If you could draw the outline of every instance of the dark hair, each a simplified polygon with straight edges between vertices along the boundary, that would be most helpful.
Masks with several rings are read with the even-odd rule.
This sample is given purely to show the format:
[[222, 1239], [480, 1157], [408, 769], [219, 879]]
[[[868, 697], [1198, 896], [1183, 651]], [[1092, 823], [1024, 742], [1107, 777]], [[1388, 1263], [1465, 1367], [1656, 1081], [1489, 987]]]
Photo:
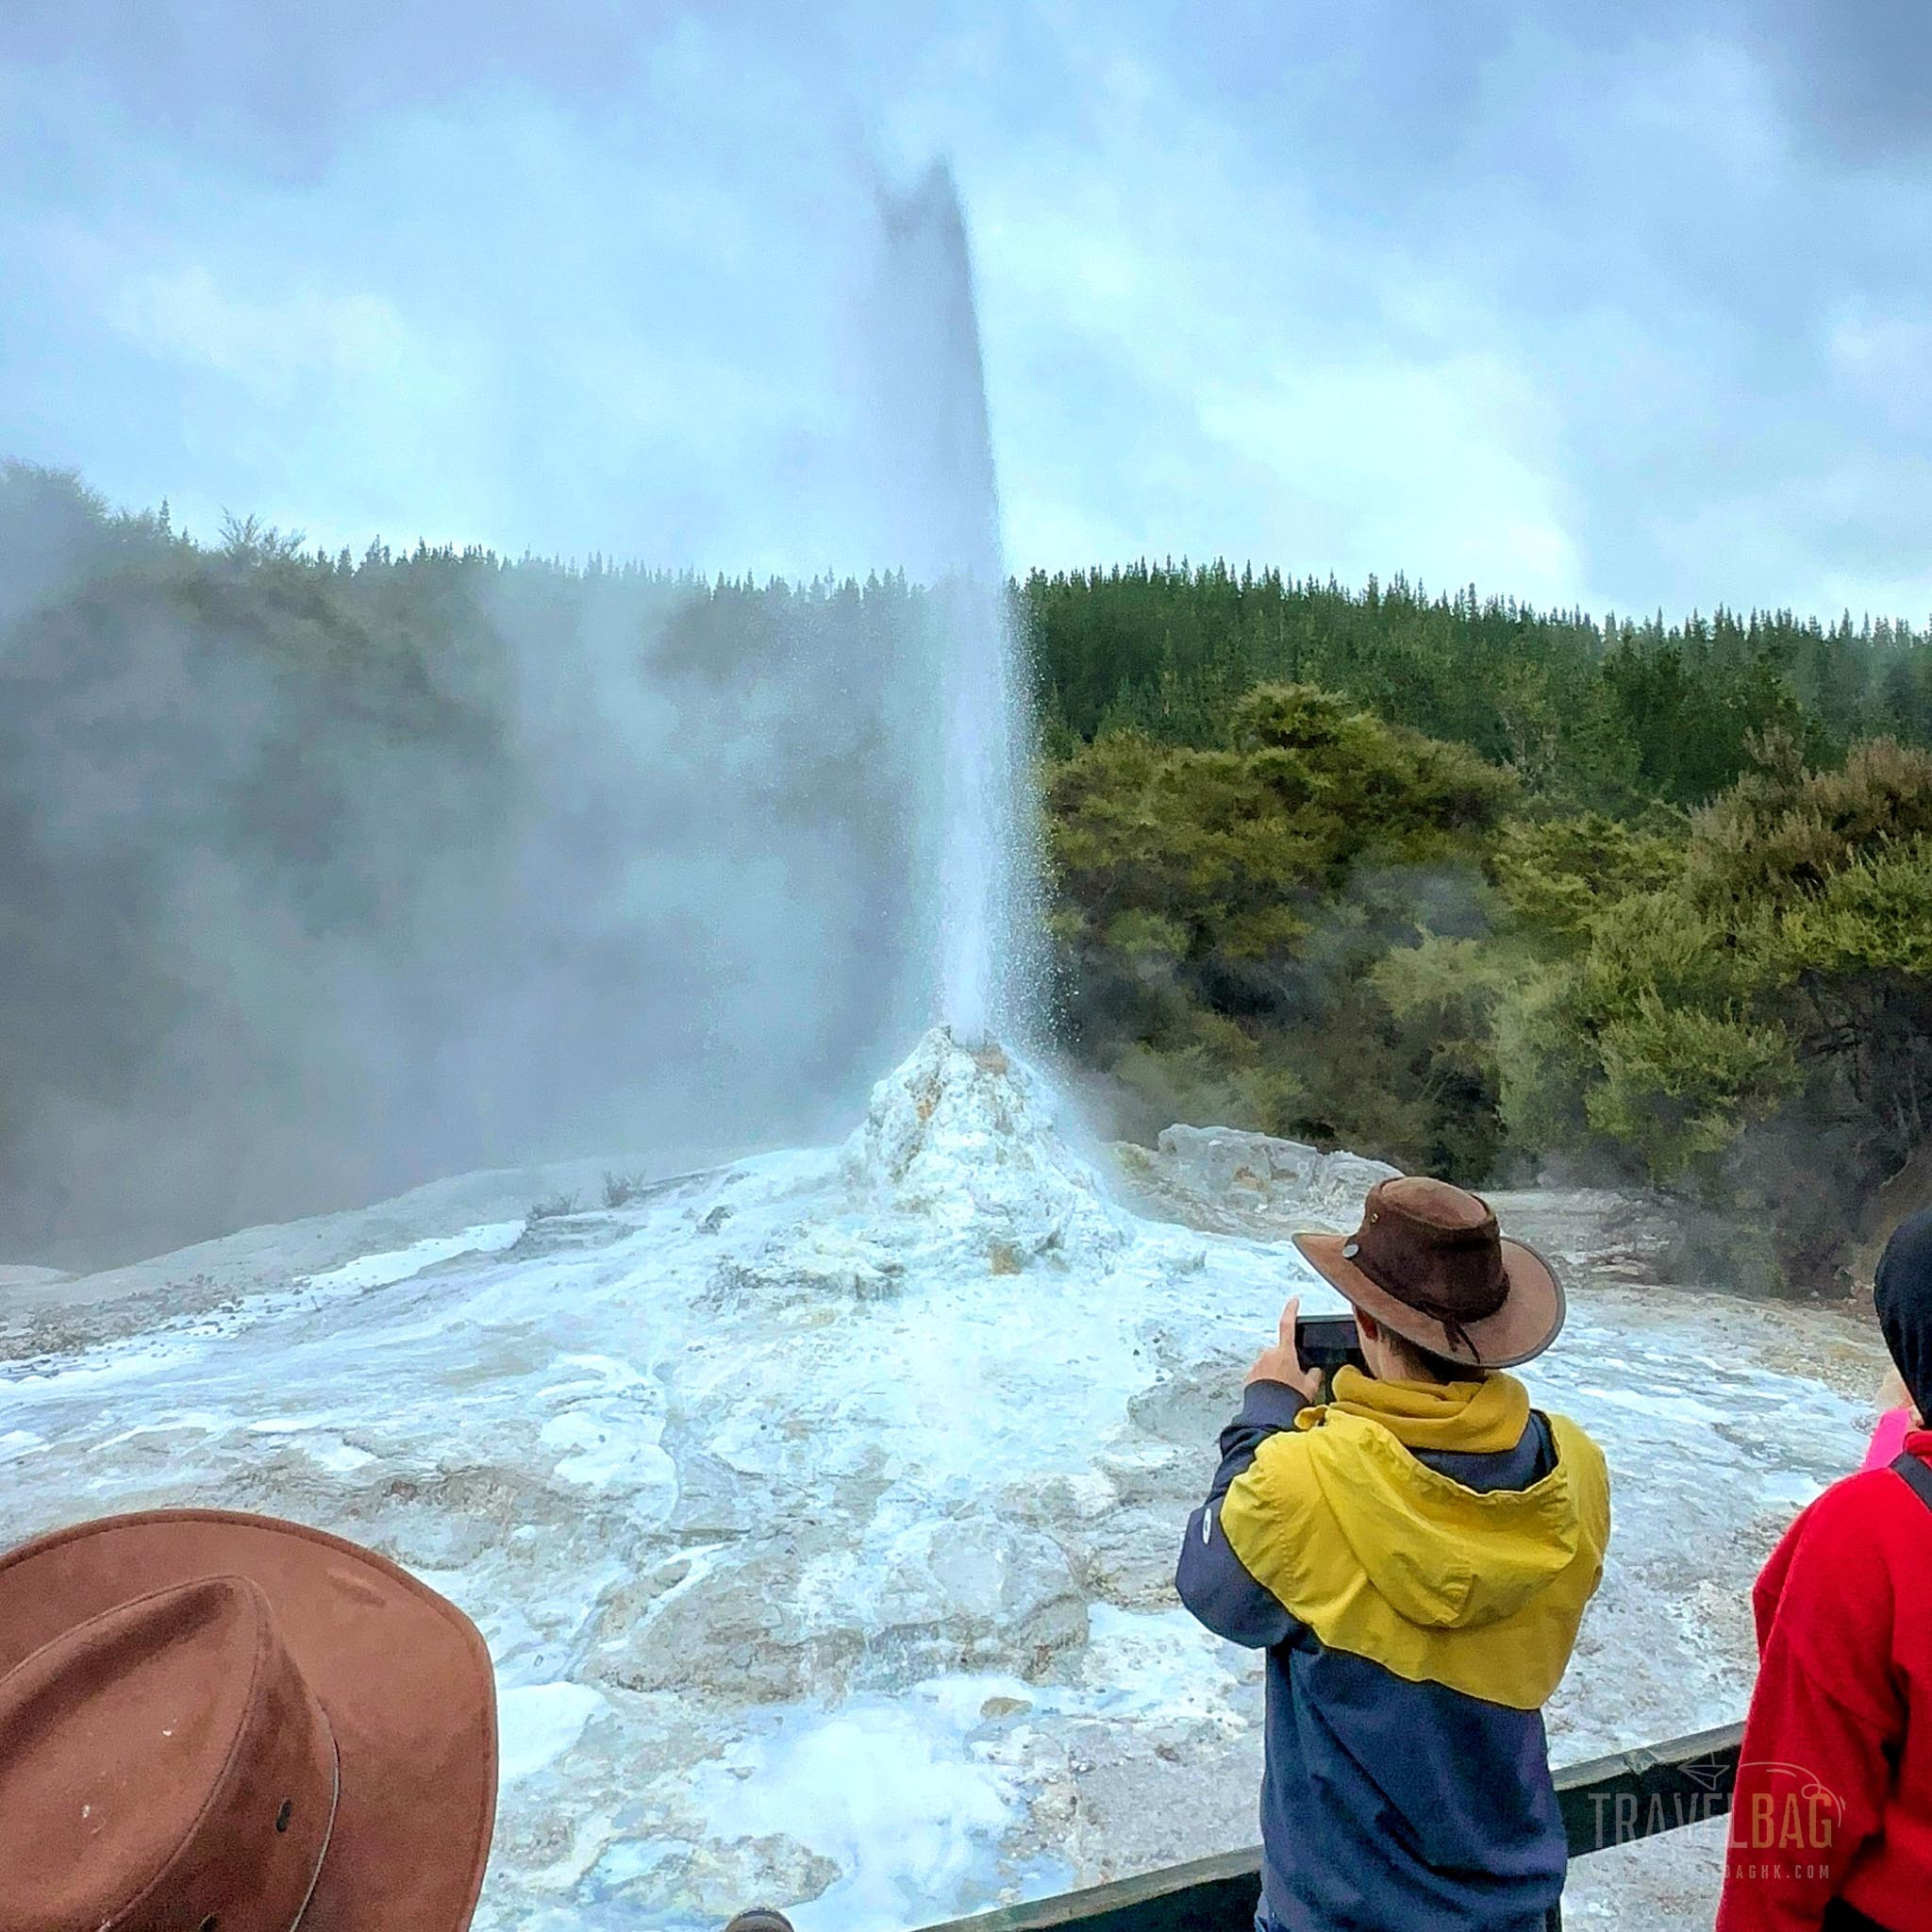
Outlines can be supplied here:
[[1932, 1210], [1924, 1210], [1901, 1223], [1890, 1234], [1877, 1267], [1874, 1284], [1875, 1307], [1884, 1339], [1914, 1405], [1924, 1413], [1932, 1398]]
[[1483, 1379], [1489, 1372], [1483, 1366], [1439, 1354], [1386, 1327], [1384, 1333], [1396, 1346], [1407, 1365], [1416, 1370], [1420, 1377], [1442, 1383]]

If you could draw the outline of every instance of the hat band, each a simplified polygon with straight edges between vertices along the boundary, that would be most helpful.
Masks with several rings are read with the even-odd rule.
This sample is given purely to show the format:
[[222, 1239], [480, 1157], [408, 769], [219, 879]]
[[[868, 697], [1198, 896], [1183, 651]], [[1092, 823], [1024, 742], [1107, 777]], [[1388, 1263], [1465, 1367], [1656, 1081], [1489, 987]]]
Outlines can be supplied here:
[[288, 1928], [288, 1932], [298, 1932], [323, 1872], [331, 1840], [339, 1807], [341, 1789], [340, 1751], [331, 1727], [330, 1738], [334, 1772], [328, 1818], [313, 1871], [301, 1904]]

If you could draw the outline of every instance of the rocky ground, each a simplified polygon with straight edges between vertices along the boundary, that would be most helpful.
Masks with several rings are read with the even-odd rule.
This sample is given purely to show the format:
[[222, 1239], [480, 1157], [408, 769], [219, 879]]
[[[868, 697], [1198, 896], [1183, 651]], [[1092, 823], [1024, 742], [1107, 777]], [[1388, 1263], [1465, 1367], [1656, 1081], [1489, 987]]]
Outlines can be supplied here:
[[[1283, 1299], [1307, 1279], [1281, 1237], [1297, 1225], [1349, 1225], [1374, 1165], [1244, 1135], [1174, 1128], [1156, 1150], [1117, 1150], [1110, 1182], [1058, 1130], [1051, 1096], [1025, 1069], [933, 1036], [885, 1083], [849, 1143], [606, 1192], [602, 1168], [465, 1177], [359, 1213], [258, 1231], [88, 1281], [0, 1274], [0, 1541], [111, 1508], [199, 1502], [287, 1512], [385, 1548], [465, 1604], [490, 1639], [503, 1692], [504, 1787], [497, 1846], [477, 1923], [482, 1930], [709, 1926], [755, 1896], [789, 1902], [805, 1932], [878, 1932], [1240, 1845], [1253, 1836], [1259, 1744], [1259, 1661], [1198, 1631], [1171, 1596], [1174, 1537], [1213, 1469], [1213, 1440]], [[1604, 1193], [1499, 1195], [1505, 1224], [1552, 1254], [1573, 1287], [1570, 1328], [1529, 1377], [1538, 1399], [1576, 1415], [1606, 1443], [1618, 1491], [1612, 1563], [1550, 1723], [1559, 1761], [1723, 1721], [1741, 1710], [1750, 1677], [1749, 1579], [1792, 1509], [1857, 1457], [1882, 1357], [1871, 1332], [1831, 1312], [1746, 1303], [1669, 1278], [1670, 1231], [1652, 1207]], [[1688, 1836], [1577, 1864], [1567, 1916], [1667, 1932], [1709, 1923], [1717, 1850]]]

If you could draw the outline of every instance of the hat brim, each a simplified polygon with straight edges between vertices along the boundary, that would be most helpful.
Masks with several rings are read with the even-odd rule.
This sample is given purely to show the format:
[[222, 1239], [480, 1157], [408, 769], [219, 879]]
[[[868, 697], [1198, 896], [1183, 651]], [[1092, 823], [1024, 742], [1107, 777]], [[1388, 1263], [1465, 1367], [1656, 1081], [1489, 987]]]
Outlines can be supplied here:
[[1292, 1237], [1294, 1246], [1317, 1272], [1356, 1307], [1401, 1337], [1446, 1358], [1487, 1368], [1510, 1368], [1541, 1355], [1558, 1336], [1566, 1317], [1567, 1303], [1559, 1279], [1547, 1260], [1526, 1243], [1504, 1238], [1500, 1242], [1507, 1289], [1504, 1302], [1492, 1314], [1462, 1324], [1470, 1347], [1454, 1341], [1441, 1321], [1412, 1308], [1377, 1285], [1342, 1253], [1352, 1235], [1299, 1233]]
[[468, 1617], [400, 1568], [374, 1553], [313, 1528], [264, 1517], [213, 1510], [161, 1510], [102, 1519], [53, 1533], [0, 1556], [0, 1676], [65, 1630], [137, 1595], [208, 1577], [238, 1574], [255, 1582], [268, 1598], [284, 1642], [331, 1723], [340, 1760], [340, 1797], [323, 1867], [302, 1922], [302, 1932], [464, 1932], [476, 1907], [493, 1831], [497, 1775], [494, 1677], [487, 1647]]

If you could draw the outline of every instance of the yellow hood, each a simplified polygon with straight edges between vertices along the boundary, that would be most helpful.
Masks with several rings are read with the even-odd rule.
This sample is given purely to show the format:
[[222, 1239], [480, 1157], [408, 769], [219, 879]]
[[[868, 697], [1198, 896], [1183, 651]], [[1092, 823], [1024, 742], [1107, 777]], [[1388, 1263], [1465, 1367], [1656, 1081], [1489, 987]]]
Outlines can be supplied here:
[[1447, 1387], [1379, 1382], [1344, 1369], [1332, 1403], [1302, 1411], [1295, 1429], [1269, 1437], [1223, 1501], [1222, 1524], [1242, 1564], [1325, 1644], [1374, 1657], [1406, 1678], [1436, 1681], [1522, 1708], [1541, 1704], [1559, 1679], [1585, 1605], [1598, 1583], [1608, 1533], [1607, 1478], [1600, 1450], [1564, 1417], [1550, 1418], [1558, 1456], [1553, 1471], [1524, 1491], [1474, 1491], [1420, 1462], [1411, 1449], [1496, 1453], [1514, 1447], [1530, 1419], [1522, 1383], [1505, 1374]]

